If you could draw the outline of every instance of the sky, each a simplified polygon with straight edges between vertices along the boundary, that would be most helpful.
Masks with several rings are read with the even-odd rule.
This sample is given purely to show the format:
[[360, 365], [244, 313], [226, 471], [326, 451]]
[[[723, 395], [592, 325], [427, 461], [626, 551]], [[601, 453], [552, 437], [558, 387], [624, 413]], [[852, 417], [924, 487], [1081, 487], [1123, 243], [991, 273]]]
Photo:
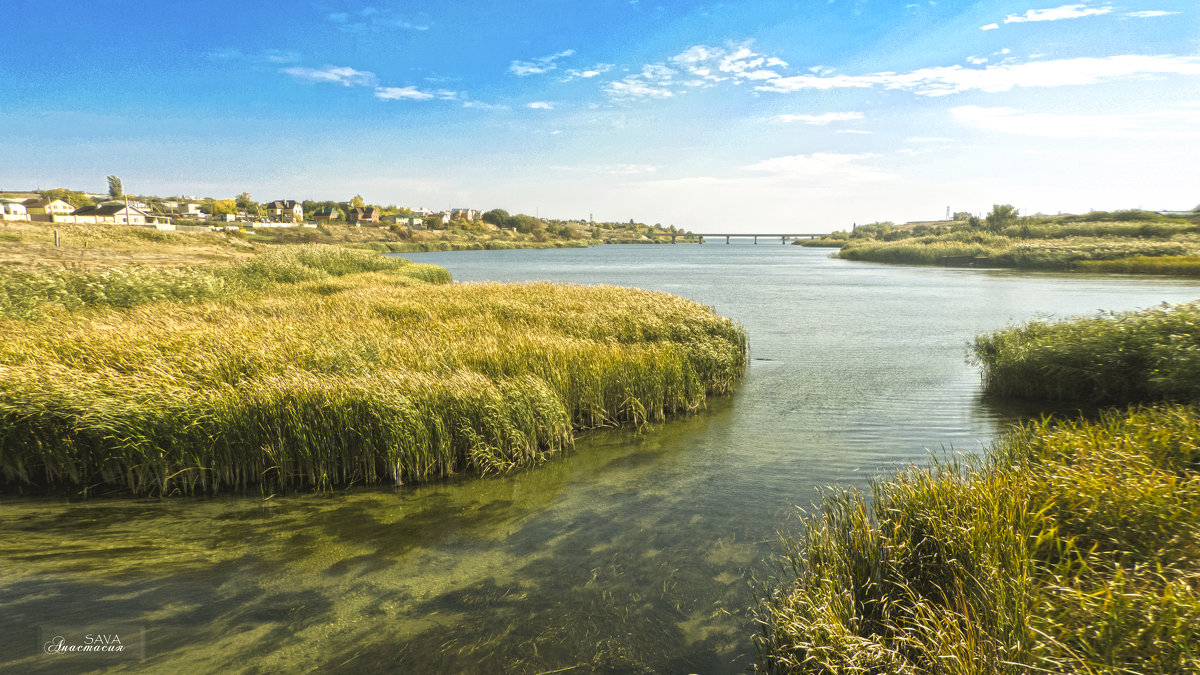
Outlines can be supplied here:
[[823, 232], [875, 221], [936, 220], [950, 210], [985, 214], [993, 204], [1012, 204], [1026, 214], [1133, 208], [1185, 210], [1200, 204], [1200, 11], [1195, 0], [1019, 1], [746, 0], [729, 3], [638, 0], [531, 0], [520, 2], [297, 0], [166, 2], [159, 0], [6, 0], [0, 58], [1, 190], [68, 188], [104, 193], [108, 174], [120, 176], [128, 193], [226, 198], [247, 191], [256, 199], [348, 200], [358, 193], [369, 203], [431, 208], [498, 208], [548, 217], [660, 223], [696, 231]]

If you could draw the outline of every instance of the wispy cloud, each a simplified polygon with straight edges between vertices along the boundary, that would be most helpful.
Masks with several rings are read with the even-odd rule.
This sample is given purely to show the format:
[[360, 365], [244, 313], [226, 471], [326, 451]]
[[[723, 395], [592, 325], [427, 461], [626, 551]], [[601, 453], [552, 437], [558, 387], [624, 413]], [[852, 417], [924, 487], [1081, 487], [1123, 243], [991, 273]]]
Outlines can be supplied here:
[[968, 91], [1005, 92], [1017, 87], [1051, 87], [1092, 84], [1127, 77], [1151, 75], [1200, 75], [1200, 57], [1118, 55], [1101, 58], [1082, 58], [1038, 61], [1019, 64], [1004, 64], [975, 68], [956, 66], [926, 68], [902, 73], [885, 72], [863, 75], [835, 75], [827, 76], [799, 75], [779, 78], [756, 85], [755, 90], [783, 93], [807, 90], [826, 90], [880, 87], [891, 90], [907, 90], [923, 96], [944, 96]]
[[347, 87], [362, 86], [374, 86], [377, 81], [376, 75], [368, 71], [359, 71], [349, 67], [328, 65], [321, 68], [289, 67], [280, 71], [298, 80], [313, 83], [326, 83], [335, 84]]
[[375, 90], [374, 96], [381, 100], [405, 100], [422, 101], [434, 99], [436, 95], [434, 93], [420, 90], [413, 86], [408, 86], [404, 87], [380, 87]]
[[1123, 138], [1200, 138], [1200, 122], [1191, 110], [1167, 110], [1136, 114], [1074, 114], [1035, 112], [1024, 112], [1006, 107], [984, 107], [971, 105], [952, 108], [951, 113], [957, 121], [982, 130], [1019, 136], [1065, 139], [1098, 138], [1108, 139]]
[[575, 50], [569, 49], [560, 52], [528, 61], [516, 60], [512, 61], [509, 67], [509, 72], [520, 77], [547, 73], [557, 69], [556, 61], [571, 56], [575, 54]]
[[1173, 11], [1153, 10], [1147, 10], [1143, 11], [1135, 11], [1126, 13], [1125, 16], [1137, 18], [1152, 18], [1180, 14], [1180, 12]]
[[603, 88], [610, 98], [617, 100], [648, 99], [661, 99], [673, 97], [675, 93], [677, 71], [668, 67], [661, 63], [645, 65], [640, 73], [630, 75], [618, 80], [606, 83]]
[[980, 27], [980, 31], [985, 31], [996, 30], [1000, 28], [999, 23], [991, 23]]
[[537, 110], [552, 110], [556, 107], [553, 102], [543, 101], [536, 101], [526, 104], [526, 108]]
[[350, 33], [387, 32], [400, 30], [411, 31], [428, 31], [431, 23], [426, 15], [413, 16], [385, 7], [366, 6], [352, 11], [337, 11], [328, 13], [327, 18], [341, 31]]
[[500, 104], [490, 104], [478, 101], [469, 100], [463, 102], [463, 107], [466, 108], [486, 110], [509, 110], [508, 106]]
[[816, 115], [806, 114], [782, 114], [773, 119], [777, 121], [785, 123], [801, 123], [809, 125], [822, 126], [835, 122], [859, 120], [864, 119], [865, 115], [861, 112], [831, 112]]
[[1112, 6], [1091, 7], [1086, 4], [1069, 4], [1047, 9], [1031, 9], [1020, 15], [1014, 14], [1007, 15], [1003, 22], [1006, 24], [1013, 23], [1052, 21], [1080, 18], [1090, 16], [1107, 14], [1114, 11]]
[[758, 172], [781, 179], [796, 181], [805, 181], [814, 179], [862, 182], [871, 182], [891, 179], [895, 177], [888, 172], [862, 162], [878, 156], [870, 153], [854, 154], [819, 152], [816, 153], [774, 157], [741, 168], [747, 171]]
[[577, 79], [588, 79], [593, 78], [608, 72], [615, 66], [611, 64], [600, 63], [586, 69], [570, 69], [566, 70], [566, 76], [560, 80], [563, 82], [568, 82]]
[[237, 48], [222, 48], [207, 53], [208, 59], [216, 61], [236, 61], [278, 64], [294, 63], [300, 61], [300, 55], [297, 51], [288, 50], [270, 49], [247, 53]]
[[604, 90], [613, 100], [623, 100], [673, 97], [690, 89], [703, 89], [722, 83], [738, 84], [767, 81], [781, 77], [776, 68], [787, 67], [787, 63], [779, 58], [754, 52], [746, 42], [722, 47], [695, 45], [665, 61], [645, 65], [640, 72], [606, 83]]

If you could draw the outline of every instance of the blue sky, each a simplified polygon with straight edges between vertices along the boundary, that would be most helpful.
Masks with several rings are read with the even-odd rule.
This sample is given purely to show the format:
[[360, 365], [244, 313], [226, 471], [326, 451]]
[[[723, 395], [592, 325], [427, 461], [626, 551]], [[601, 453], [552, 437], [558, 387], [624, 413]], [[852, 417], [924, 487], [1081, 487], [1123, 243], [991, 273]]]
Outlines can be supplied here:
[[519, 3], [435, 2], [213, 2], [8, 0], [0, 52], [0, 138], [9, 160], [0, 167], [0, 189], [65, 187], [103, 192], [106, 174], [120, 175], [130, 193], [227, 197], [248, 190], [255, 199], [346, 199], [361, 193], [370, 203], [510, 210], [557, 217], [673, 224], [693, 230], [842, 230], [855, 221], [941, 219], [947, 210], [984, 212], [994, 203], [1012, 203], [1028, 213], [1127, 208], [1189, 209], [1200, 202], [1200, 9], [1193, 0], [1002, 2], [823, 0], [804, 2], [655, 2], [648, 0], [537, 0]]

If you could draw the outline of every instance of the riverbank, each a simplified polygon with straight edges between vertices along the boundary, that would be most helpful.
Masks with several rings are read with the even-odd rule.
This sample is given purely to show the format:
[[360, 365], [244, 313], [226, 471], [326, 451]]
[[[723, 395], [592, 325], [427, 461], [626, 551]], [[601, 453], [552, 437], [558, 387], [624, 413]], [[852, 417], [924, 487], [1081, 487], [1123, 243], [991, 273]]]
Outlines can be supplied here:
[[[945, 460], [872, 483], [869, 499], [854, 491], [829, 492], [815, 514], [802, 520], [799, 535], [786, 537], [782, 561], [791, 573], [759, 602], [759, 669], [768, 672], [805, 673], [852, 671], [910, 673], [1013, 672], [1195, 672], [1200, 666], [1200, 462], [1200, 409], [1191, 404], [1161, 403], [1147, 407], [1114, 408], [1088, 419], [1047, 419], [1018, 428], [993, 446], [985, 459]], [[1196, 401], [1194, 345], [1200, 337], [1194, 304], [1145, 312], [1051, 324], [1037, 323], [979, 338], [974, 348], [990, 392], [1010, 396], [1123, 404], [1142, 401]]]
[[592, 427], [658, 420], [703, 408], [706, 396], [732, 391], [745, 366], [746, 344], [742, 329], [698, 304], [665, 294], [602, 286], [582, 287], [548, 284], [453, 284], [443, 269], [342, 247], [288, 246], [232, 264], [195, 268], [7, 271], [22, 283], [10, 285], [0, 331], [10, 338], [0, 347], [0, 464], [6, 492], [56, 487], [83, 493], [117, 489], [140, 495], [290, 490], [357, 484], [398, 484], [469, 472], [495, 472], [539, 462], [571, 445], [576, 431]]
[[801, 245], [838, 247], [837, 256], [848, 260], [957, 267], [992, 267], [1045, 270], [1200, 276], [1200, 221], [1195, 217], [1167, 216], [1141, 211], [1095, 212], [1079, 216], [1014, 217], [994, 223], [958, 221], [939, 225], [897, 226], [887, 223], [873, 224], [806, 242]]
[[[467, 250], [492, 250], [578, 248], [607, 244], [654, 244], [672, 241], [667, 233], [653, 227], [644, 231], [596, 228], [585, 233], [577, 228], [553, 233], [520, 233], [505, 229], [455, 230], [417, 230], [396, 226], [356, 226], [340, 224], [323, 224], [318, 227], [245, 227], [219, 231], [193, 230], [162, 231], [150, 227], [119, 225], [0, 221], [0, 266], [54, 265], [69, 268], [98, 268], [131, 264], [143, 266], [188, 266], [234, 262], [283, 245], [322, 244], [389, 253]], [[695, 241], [680, 233], [680, 241]]]

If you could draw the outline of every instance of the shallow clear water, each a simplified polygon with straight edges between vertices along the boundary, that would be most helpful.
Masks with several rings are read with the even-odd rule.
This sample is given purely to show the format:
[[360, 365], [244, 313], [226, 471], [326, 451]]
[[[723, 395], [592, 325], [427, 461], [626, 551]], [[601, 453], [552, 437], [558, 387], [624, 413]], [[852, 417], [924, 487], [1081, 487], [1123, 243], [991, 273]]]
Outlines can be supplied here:
[[[51, 672], [102, 667], [169, 672], [326, 670], [430, 672], [740, 672], [752, 661], [749, 579], [773, 573], [767, 562], [777, 531], [826, 484], [865, 487], [868, 477], [943, 450], [976, 453], [1023, 412], [980, 399], [978, 370], [965, 362], [967, 344], [975, 335], [1026, 320], [1150, 306], [1200, 297], [1200, 284], [1178, 280], [873, 265], [833, 260], [826, 251], [792, 246], [711, 243], [701, 246], [615, 246], [587, 249], [412, 254], [404, 257], [446, 266], [459, 281], [540, 280], [614, 284], [664, 290], [697, 300], [744, 324], [749, 336], [753, 361], [737, 394], [713, 400], [703, 414], [650, 427], [589, 433], [565, 457], [514, 475], [387, 490], [363, 490], [259, 499], [96, 500], [83, 503], [7, 498], [0, 507], [0, 668]], [[124, 631], [139, 649], [115, 658], [45, 655], [41, 645], [58, 631]]]

